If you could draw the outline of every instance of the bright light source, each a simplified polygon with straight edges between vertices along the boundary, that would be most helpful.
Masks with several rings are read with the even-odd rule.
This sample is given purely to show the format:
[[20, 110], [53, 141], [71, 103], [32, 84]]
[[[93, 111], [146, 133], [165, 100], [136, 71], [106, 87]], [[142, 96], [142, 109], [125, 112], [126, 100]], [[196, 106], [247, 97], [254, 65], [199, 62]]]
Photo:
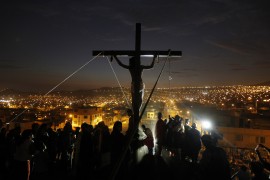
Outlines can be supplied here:
[[212, 125], [210, 121], [206, 120], [205, 120], [203, 121], [202, 122], [202, 127], [205, 129], [211, 129], [212, 127]]
[[154, 55], [141, 55], [141, 57], [154, 57]]

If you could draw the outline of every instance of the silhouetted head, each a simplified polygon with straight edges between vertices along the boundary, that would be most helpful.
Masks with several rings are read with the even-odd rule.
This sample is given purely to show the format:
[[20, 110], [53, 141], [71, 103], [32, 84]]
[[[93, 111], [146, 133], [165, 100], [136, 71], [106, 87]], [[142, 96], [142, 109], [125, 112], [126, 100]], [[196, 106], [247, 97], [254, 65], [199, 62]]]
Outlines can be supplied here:
[[176, 120], [180, 120], [181, 119], [179, 115], [177, 115], [173, 118]]
[[81, 129], [82, 132], [87, 130], [88, 126], [88, 124], [84, 122], [83, 124], [82, 122]]
[[162, 113], [160, 112], [158, 112], [158, 119], [162, 119]]
[[23, 137], [21, 138], [28, 138], [32, 137], [32, 130], [31, 129], [27, 129], [23, 131], [21, 136]]
[[197, 124], [195, 123], [193, 123], [192, 126], [192, 128], [196, 129], [197, 128]]
[[122, 130], [122, 122], [121, 121], [117, 121], [114, 123], [113, 130], [114, 131], [116, 131], [121, 132]]
[[147, 127], [143, 124], [142, 126], [141, 124], [142, 129], [145, 130], [146, 128]]
[[72, 132], [72, 126], [70, 122], [66, 122], [66, 123], [63, 129], [64, 132]]
[[21, 135], [21, 137], [18, 143], [19, 145], [26, 141], [26, 140], [31, 139], [32, 139], [32, 129], [27, 129], [23, 131]]
[[211, 146], [213, 146], [213, 140], [211, 136], [211, 135], [206, 134], [201, 137], [201, 138], [203, 145], [207, 148]]
[[105, 126], [105, 122], [104, 121], [101, 121], [97, 124], [101, 127], [104, 127]]
[[45, 132], [47, 130], [48, 126], [46, 123], [43, 123], [39, 126], [38, 131], [41, 132]]
[[37, 123], [33, 123], [31, 127], [32, 127], [32, 130], [35, 135], [36, 133], [37, 132], [39, 128], [39, 124]]

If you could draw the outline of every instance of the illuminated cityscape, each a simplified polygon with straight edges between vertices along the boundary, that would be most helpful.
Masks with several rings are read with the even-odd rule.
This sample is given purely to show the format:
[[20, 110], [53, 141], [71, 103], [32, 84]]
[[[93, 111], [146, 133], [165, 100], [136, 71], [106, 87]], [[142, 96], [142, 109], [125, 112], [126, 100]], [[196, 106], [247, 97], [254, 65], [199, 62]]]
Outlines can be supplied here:
[[[195, 87], [167, 88], [158, 88], [154, 93], [147, 108], [142, 120], [155, 120], [157, 112], [160, 111], [166, 116], [164, 117], [179, 115], [184, 118], [188, 118], [197, 122], [203, 115], [200, 109], [215, 109], [215, 113], [210, 111], [212, 115], [218, 113], [227, 113], [234, 117], [235, 121], [240, 119], [241, 123], [237, 125], [225, 118], [212, 120], [219, 124], [216, 126], [235, 127], [243, 127], [246, 123], [241, 117], [251, 115], [255, 118], [255, 115], [261, 116], [260, 120], [270, 115], [269, 111], [270, 103], [270, 86], [241, 86], [236, 86]], [[130, 107], [131, 100], [128, 88], [124, 88], [122, 92], [120, 88], [103, 88], [87, 91], [54, 92], [49, 95], [45, 96], [37, 94], [23, 93], [6, 90], [6, 92], [2, 92], [0, 104], [1, 110], [0, 119], [5, 122], [48, 121], [54, 123], [56, 120], [58, 126], [66, 120], [70, 120], [72, 112], [77, 108], [97, 107], [102, 110], [98, 114], [99, 120], [91, 123], [92, 125], [96, 125], [98, 121], [103, 119], [107, 125], [112, 125], [114, 121], [126, 118], [126, 109]], [[269, 129], [270, 126], [264, 126], [263, 121], [257, 120], [261, 125], [254, 121], [253, 128], [260, 128]], [[147, 100], [150, 90], [146, 90], [144, 98], [144, 102]], [[75, 123], [74, 126], [80, 126], [83, 121]], [[154, 111], [154, 114], [150, 117], [146, 114]], [[89, 115], [90, 113], [80, 114], [83, 115]]]

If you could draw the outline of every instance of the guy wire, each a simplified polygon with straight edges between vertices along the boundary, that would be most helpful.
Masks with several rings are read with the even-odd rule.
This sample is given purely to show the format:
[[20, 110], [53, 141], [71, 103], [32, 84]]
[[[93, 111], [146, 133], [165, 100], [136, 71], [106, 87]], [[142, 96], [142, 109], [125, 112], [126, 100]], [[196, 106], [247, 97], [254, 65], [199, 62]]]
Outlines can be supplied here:
[[[102, 52], [101, 52], [96, 56], [94, 57], [83, 65], [76, 70], [72, 73], [66, 78], [55, 86], [45, 94], [44, 93], [43, 97], [46, 96], [54, 90], [59, 86], [66, 81], [75, 74], [79, 71], [84, 67], [87, 65], [100, 55]], [[13, 121], [20, 116], [26, 111], [29, 109], [27, 108], [25, 109], [15, 117], [11, 120], [10, 119], [9, 123]], [[33, 103], [32, 105], [34, 105]]]
[[123, 90], [123, 89], [118, 78], [114, 69], [108, 57], [106, 56], [107, 59], [113, 72], [115, 77], [122, 92], [126, 101], [126, 102], [130, 109], [131, 109], [131, 106], [124, 91]]

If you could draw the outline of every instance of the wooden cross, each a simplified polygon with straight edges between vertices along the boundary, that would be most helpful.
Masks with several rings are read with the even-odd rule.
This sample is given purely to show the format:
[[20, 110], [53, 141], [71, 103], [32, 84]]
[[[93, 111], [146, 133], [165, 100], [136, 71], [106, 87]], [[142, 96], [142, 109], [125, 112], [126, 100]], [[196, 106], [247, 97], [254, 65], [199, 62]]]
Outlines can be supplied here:
[[[142, 104], [143, 87], [144, 85], [142, 81], [142, 75], [143, 69], [149, 69], [153, 67], [154, 63], [156, 57], [181, 57], [182, 53], [181, 51], [142, 51], [141, 48], [141, 25], [140, 23], [136, 23], [136, 28], [135, 47], [135, 51], [127, 50], [116, 51], [112, 50], [107, 51], [101, 50], [97, 50], [93, 51], [93, 56], [101, 55], [104, 56], [109, 56], [115, 59], [120, 66], [129, 70], [131, 75], [132, 81], [131, 87], [132, 99], [132, 106], [134, 123], [136, 124], [140, 121], [139, 116], [140, 108]], [[147, 66], [141, 65], [141, 62], [140, 57], [144, 57], [142, 56], [153, 57], [153, 60], [151, 65]], [[125, 56], [130, 57], [129, 61], [129, 65], [126, 65], [121, 62], [118, 58], [120, 56]]]

